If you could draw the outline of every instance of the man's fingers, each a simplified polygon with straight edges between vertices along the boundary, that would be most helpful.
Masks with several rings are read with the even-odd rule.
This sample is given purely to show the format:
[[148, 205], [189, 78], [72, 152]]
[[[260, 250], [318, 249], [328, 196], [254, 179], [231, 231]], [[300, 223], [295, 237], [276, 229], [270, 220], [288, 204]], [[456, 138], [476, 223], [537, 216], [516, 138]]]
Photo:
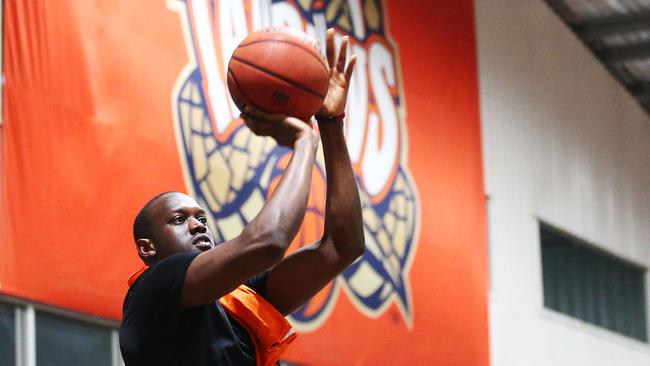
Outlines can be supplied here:
[[291, 129], [295, 131], [303, 130], [306, 126], [306, 122], [294, 117], [287, 117], [282, 120], [282, 125]]
[[243, 119], [248, 128], [255, 134], [259, 136], [270, 136], [273, 130], [271, 125], [258, 122], [251, 118], [247, 116], [243, 115], [242, 119]]
[[349, 61], [347, 68], [345, 72], [345, 79], [349, 86], [349, 84], [354, 68], [356, 64], [357, 57], [356, 55], [352, 55]]
[[243, 113], [247, 116], [249, 116], [257, 122], [273, 124], [271, 123], [280, 123], [285, 116], [278, 114], [271, 114], [260, 110], [252, 106], [246, 106]]
[[339, 72], [343, 72], [345, 67], [347, 55], [347, 50], [349, 41], [349, 37], [347, 35], [342, 37], [342, 40], [340, 48], [339, 53], [338, 61], [336, 67]]
[[261, 134], [261, 132], [257, 130], [257, 127], [255, 123], [251, 120], [243, 115], [243, 112], [241, 117], [246, 125], [254, 134], [259, 135]]
[[333, 28], [329, 28], [327, 31], [326, 38], [326, 52], [328, 65], [330, 69], [334, 67], [335, 67], [335, 62], [336, 56], [335, 52], [334, 37], [335, 32]]
[[248, 105], [247, 105], [244, 110], [244, 115], [249, 116], [254, 119], [257, 120], [265, 119], [263, 113], [263, 112], [252, 106]]

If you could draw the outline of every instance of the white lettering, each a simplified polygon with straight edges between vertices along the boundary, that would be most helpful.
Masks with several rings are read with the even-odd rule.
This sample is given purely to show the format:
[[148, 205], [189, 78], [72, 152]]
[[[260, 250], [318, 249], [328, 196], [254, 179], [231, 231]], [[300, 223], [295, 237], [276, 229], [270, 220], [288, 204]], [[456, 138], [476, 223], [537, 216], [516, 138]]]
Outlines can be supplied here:
[[285, 26], [291, 29], [299, 30], [304, 32], [302, 18], [300, 14], [296, 8], [290, 4], [285, 2], [275, 3], [272, 5], [271, 12], [272, 25], [277, 26]]
[[[396, 86], [396, 76], [394, 72], [393, 61], [390, 53], [381, 43], [373, 43], [369, 49], [369, 70], [372, 91], [378, 106], [380, 117], [375, 113], [371, 113], [369, 117], [367, 140], [364, 152], [364, 159], [361, 167], [364, 185], [370, 195], [376, 195], [387, 185], [398, 156], [398, 127], [396, 110], [388, 87]], [[381, 127], [381, 141], [378, 140]]]
[[357, 39], [364, 39], [365, 37], [364, 15], [363, 14], [361, 0], [348, 0], [348, 5], [350, 10], [353, 27], [354, 33]]
[[315, 36], [319, 40], [319, 44], [321, 49], [321, 54], [325, 56], [326, 50], [326, 44], [325, 42], [326, 38], [327, 24], [326, 19], [324, 14], [320, 12], [313, 14], [313, 19], [315, 31]]
[[210, 12], [207, 0], [188, 0], [189, 7], [194, 21], [194, 34], [198, 47], [199, 52], [198, 57], [201, 61], [202, 69], [202, 74], [205, 78], [204, 86], [207, 99], [206, 103], [209, 109], [217, 128], [217, 132], [221, 132], [225, 131], [232, 119], [229, 107], [228, 98], [223, 80], [219, 74], [214, 39], [209, 16]]
[[[228, 69], [228, 65], [234, 51], [241, 41], [248, 35], [247, 26], [247, 22], [244, 4], [242, 0], [230, 0], [228, 1], [219, 1], [219, 16], [218, 23], [221, 45], [223, 68], [224, 71], [223, 78], [227, 77], [225, 73]], [[231, 116], [235, 116], [239, 114], [239, 110], [231, 98], [227, 98], [230, 108]]]
[[271, 0], [252, 0], [252, 9], [253, 29], [254, 31], [263, 28], [268, 27], [271, 23], [269, 18], [270, 16]]

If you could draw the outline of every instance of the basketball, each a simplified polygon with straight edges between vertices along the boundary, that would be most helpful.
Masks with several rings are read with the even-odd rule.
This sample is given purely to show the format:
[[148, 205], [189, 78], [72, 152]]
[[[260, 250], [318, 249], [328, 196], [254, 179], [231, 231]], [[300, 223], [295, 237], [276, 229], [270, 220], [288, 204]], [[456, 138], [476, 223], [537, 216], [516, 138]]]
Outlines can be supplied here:
[[316, 41], [302, 32], [286, 29], [269, 28], [253, 33], [243, 40], [235, 50], [229, 62], [227, 82], [230, 93], [236, 105], [241, 111], [248, 104], [268, 113], [276, 113], [299, 118], [305, 120], [315, 114], [321, 106], [329, 88], [329, 69], [317, 46]]

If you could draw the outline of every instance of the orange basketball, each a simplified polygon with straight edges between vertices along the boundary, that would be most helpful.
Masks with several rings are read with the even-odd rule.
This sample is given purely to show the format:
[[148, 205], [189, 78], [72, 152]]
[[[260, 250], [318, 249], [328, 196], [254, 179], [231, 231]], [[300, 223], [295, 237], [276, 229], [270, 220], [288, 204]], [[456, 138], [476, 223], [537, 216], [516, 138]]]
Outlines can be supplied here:
[[329, 85], [329, 71], [325, 61], [321, 55], [315, 40], [301, 32], [287, 29], [268, 28], [251, 34], [235, 49], [228, 65], [228, 88], [235, 103], [240, 109], [249, 104], [269, 113], [278, 113], [303, 119], [307, 119], [318, 111], [327, 93]]

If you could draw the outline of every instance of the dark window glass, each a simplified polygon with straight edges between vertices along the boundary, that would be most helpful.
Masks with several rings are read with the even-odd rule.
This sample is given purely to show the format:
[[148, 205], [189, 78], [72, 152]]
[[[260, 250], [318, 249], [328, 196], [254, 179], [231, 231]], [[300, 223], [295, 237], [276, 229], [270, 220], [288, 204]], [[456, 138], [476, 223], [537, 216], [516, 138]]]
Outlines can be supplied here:
[[88, 366], [111, 366], [111, 336], [110, 329], [64, 318], [42, 313], [36, 313], [36, 358], [38, 366], [54, 366], [65, 365]]
[[540, 229], [542, 252], [543, 286], [545, 307], [549, 308], [647, 343], [646, 295], [645, 288], [645, 269], [624, 261], [593, 247], [582, 241], [541, 223]]
[[15, 330], [14, 307], [0, 303], [0, 365], [15, 365]]

